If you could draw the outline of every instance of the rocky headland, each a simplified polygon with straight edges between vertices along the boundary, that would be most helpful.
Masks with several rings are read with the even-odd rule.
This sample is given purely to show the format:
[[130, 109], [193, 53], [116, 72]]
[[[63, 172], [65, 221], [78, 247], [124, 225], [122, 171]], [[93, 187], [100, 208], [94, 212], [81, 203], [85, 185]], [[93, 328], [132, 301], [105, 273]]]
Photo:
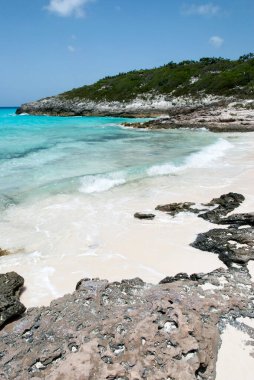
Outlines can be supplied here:
[[[221, 340], [221, 333], [228, 323], [246, 332], [246, 324], [238, 321], [239, 317], [254, 318], [254, 284], [248, 271], [247, 262], [254, 259], [253, 213], [231, 214], [245, 199], [241, 194], [229, 193], [200, 206], [192, 202], [176, 203], [156, 206], [157, 211], [167, 213], [173, 218], [178, 212], [192, 212], [196, 215], [222, 227], [198, 235], [193, 245], [198, 249], [213, 252], [226, 264], [227, 269], [218, 269], [208, 274], [200, 273], [189, 276], [182, 272], [173, 277], [166, 277], [157, 285], [145, 283], [139, 278], [111, 283], [105, 280], [93, 279], [83, 279], [78, 283], [74, 292], [52, 302], [49, 307], [31, 308], [24, 314], [25, 308], [17, 299], [23, 284], [23, 279], [15, 273], [0, 274], [1, 303], [0, 308], [1, 329], [0, 334], [0, 379], [88, 379], [129, 380], [140, 379], [155, 380], [214, 380], [216, 375], [216, 363]], [[142, 219], [157, 218], [152, 214], [136, 213], [135, 217]], [[254, 336], [254, 328], [248, 327], [247, 332], [252, 343]]]
[[230, 99], [208, 96], [197, 99], [190, 97], [171, 98], [159, 97], [148, 97], [145, 99], [138, 98], [129, 102], [105, 102], [97, 102], [89, 100], [79, 99], [67, 99], [61, 96], [57, 96], [30, 103], [24, 104], [17, 110], [17, 114], [23, 114], [61, 116], [106, 116], [140, 118], [157, 118], [147, 122], [134, 123], [132, 122], [122, 124], [127, 127], [151, 129], [165, 129], [188, 128], [192, 129], [205, 128], [215, 132], [247, 132], [254, 131], [254, 102], [250, 100], [235, 101], [232, 97]]

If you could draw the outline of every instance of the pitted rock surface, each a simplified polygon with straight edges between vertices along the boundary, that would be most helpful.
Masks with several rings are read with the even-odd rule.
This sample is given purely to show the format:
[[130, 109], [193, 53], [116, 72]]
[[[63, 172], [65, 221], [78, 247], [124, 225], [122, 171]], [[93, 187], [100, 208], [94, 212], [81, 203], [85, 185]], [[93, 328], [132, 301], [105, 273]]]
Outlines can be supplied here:
[[20, 291], [24, 283], [24, 279], [20, 276], [14, 272], [10, 272], [5, 274], [0, 274], [0, 328], [7, 322], [11, 319], [20, 315], [25, 311], [24, 305], [19, 302], [19, 297]]
[[229, 318], [234, 319], [240, 316], [254, 317], [253, 301], [254, 295], [254, 286], [246, 272], [220, 269], [209, 274], [194, 275], [190, 278], [182, 274], [156, 285], [147, 284], [139, 279], [110, 283], [108, 281], [83, 279], [79, 282], [74, 293], [54, 301], [47, 307], [29, 309], [22, 318], [6, 326], [0, 333], [0, 379], [21, 380], [28, 379], [65, 380], [83, 379], [96, 380], [135, 380], [140, 379], [157, 380], [214, 380], [216, 362], [220, 340], [220, 321]]

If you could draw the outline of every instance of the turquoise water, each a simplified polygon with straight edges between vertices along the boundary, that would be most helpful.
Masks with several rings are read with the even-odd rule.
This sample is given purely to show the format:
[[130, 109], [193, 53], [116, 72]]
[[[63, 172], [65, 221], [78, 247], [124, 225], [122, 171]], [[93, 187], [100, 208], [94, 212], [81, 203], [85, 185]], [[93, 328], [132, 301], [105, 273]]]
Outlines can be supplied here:
[[25, 201], [31, 197], [44, 197], [51, 194], [79, 192], [88, 194], [112, 190], [116, 186], [124, 186], [133, 181], [137, 181], [150, 176], [171, 175], [177, 172], [184, 167], [199, 165], [202, 160], [208, 160], [223, 148], [223, 141], [215, 134], [205, 131], [159, 131], [155, 132], [129, 129], [121, 127], [121, 123], [125, 121], [137, 121], [137, 119], [124, 119], [108, 117], [54, 117], [21, 115], [16, 117], [14, 108], [1, 108], [0, 113], [0, 202], [2, 208]]

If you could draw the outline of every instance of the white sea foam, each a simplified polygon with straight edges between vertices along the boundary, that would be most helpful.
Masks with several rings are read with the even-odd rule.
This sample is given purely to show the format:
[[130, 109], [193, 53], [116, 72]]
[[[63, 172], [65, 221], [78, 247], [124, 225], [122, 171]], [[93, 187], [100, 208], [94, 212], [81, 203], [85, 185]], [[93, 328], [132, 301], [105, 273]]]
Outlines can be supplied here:
[[209, 146], [202, 149], [198, 152], [193, 154], [186, 158], [183, 164], [178, 166], [171, 163], [159, 165], [152, 166], [151, 168], [146, 171], [149, 176], [155, 176], [171, 174], [177, 173], [183, 170], [190, 168], [203, 168], [209, 166], [216, 160], [224, 156], [227, 150], [233, 147], [233, 145], [227, 141], [221, 138], [215, 143]]
[[[141, 179], [147, 176], [152, 177], [178, 173], [184, 170], [192, 168], [202, 168], [211, 166], [214, 161], [224, 156], [227, 150], [234, 146], [226, 140], [221, 138], [215, 143], [202, 149], [198, 152], [192, 154], [187, 157], [182, 165], [176, 165], [173, 163], [168, 163], [159, 165], [155, 165], [144, 171], [142, 175], [135, 178], [136, 179]], [[80, 192], [89, 194], [107, 191], [117, 186], [122, 185], [128, 182], [128, 175], [121, 172], [116, 172], [103, 175], [94, 175], [86, 176], [81, 179], [81, 186], [79, 189]]]
[[118, 186], [123, 184], [127, 181], [122, 177], [117, 175], [112, 175], [108, 174], [110, 175], [100, 176], [92, 176], [94, 175], [83, 177], [81, 180], [81, 186], [78, 191], [89, 194], [90, 193], [94, 193], [106, 191], [116, 186]]

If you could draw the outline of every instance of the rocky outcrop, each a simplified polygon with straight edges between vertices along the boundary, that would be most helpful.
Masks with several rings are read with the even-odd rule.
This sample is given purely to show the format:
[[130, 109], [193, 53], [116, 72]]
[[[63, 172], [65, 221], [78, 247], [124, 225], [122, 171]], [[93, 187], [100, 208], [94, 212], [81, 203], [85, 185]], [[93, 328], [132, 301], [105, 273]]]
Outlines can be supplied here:
[[213, 223], [219, 223], [222, 217], [226, 216], [229, 213], [236, 209], [244, 200], [245, 199], [243, 195], [236, 193], [231, 192], [223, 195], [218, 198], [216, 198], [212, 199], [209, 203], [203, 205], [205, 206], [214, 208], [211, 210], [209, 210], [204, 213], [199, 214], [199, 218], [200, 217]]
[[218, 349], [220, 342], [220, 321], [233, 320], [240, 316], [254, 317], [253, 304], [253, 284], [244, 271], [227, 271], [221, 269], [206, 275], [202, 274], [189, 277], [181, 275], [163, 281], [158, 285], [151, 285], [137, 279], [111, 283], [107, 281], [85, 279], [80, 281], [75, 292], [55, 301], [48, 307], [30, 309], [25, 316], [9, 325], [0, 332], [0, 376], [4, 379], [16, 380], [31, 379], [52, 379], [131, 380], [137, 379], [208, 380], [215, 379], [215, 371]]
[[249, 260], [254, 260], [254, 232], [253, 228], [243, 228], [239, 229], [235, 228], [230, 228], [226, 229], [213, 229], [205, 233], [200, 233], [194, 243], [191, 244], [192, 246], [201, 250], [206, 251], [213, 252], [218, 254], [221, 261], [223, 262], [229, 267], [234, 263], [238, 264], [243, 265], [247, 264]]
[[14, 272], [4, 274], [0, 274], [0, 328], [7, 322], [14, 318], [19, 316], [24, 313], [25, 309], [24, 305], [19, 302], [19, 295], [24, 283], [24, 279], [20, 276]]
[[243, 213], [241, 214], [234, 214], [221, 219], [218, 222], [218, 224], [225, 225], [229, 225], [233, 227], [238, 228], [242, 226], [253, 227], [254, 227], [254, 213]]
[[167, 117], [163, 117], [145, 122], [137, 123], [125, 123], [122, 125], [129, 127], [151, 130], [164, 129], [174, 129], [185, 128], [197, 130], [205, 128], [213, 132], [254, 132], [254, 104], [247, 101], [236, 102], [232, 100], [225, 100], [223, 105], [221, 101], [216, 104], [207, 104], [202, 106], [186, 107], [175, 107], [166, 112]]
[[[169, 215], [174, 216], [182, 212], [189, 212], [193, 213], [198, 214], [198, 216], [212, 223], [220, 224], [230, 224], [230, 217], [226, 219], [222, 218], [239, 206], [245, 199], [243, 195], [236, 193], [231, 192], [218, 197], [213, 199], [208, 203], [201, 205], [201, 208], [193, 202], [189, 202], [171, 203], [164, 205], [159, 205], [154, 209], [156, 210], [168, 213]], [[244, 214], [241, 217], [239, 213], [235, 218], [241, 219], [242, 223], [247, 220], [251, 222], [253, 218], [252, 214]], [[237, 221], [235, 219], [235, 224]]]
[[192, 129], [205, 128], [217, 132], [254, 131], [254, 104], [249, 101], [241, 101], [235, 102], [233, 98], [222, 98], [206, 95], [195, 98], [188, 96], [183, 97], [163, 96], [157, 96], [153, 94], [146, 94], [146, 96], [141, 98], [137, 98], [131, 101], [96, 101], [88, 99], [79, 98], [69, 99], [62, 95], [55, 96], [24, 104], [17, 109], [16, 113], [21, 114], [25, 113], [35, 115], [68, 116], [109, 116], [137, 118], [155, 118], [157, 119], [141, 123], [124, 123], [123, 126], [147, 129], [165, 129], [188, 128]]

